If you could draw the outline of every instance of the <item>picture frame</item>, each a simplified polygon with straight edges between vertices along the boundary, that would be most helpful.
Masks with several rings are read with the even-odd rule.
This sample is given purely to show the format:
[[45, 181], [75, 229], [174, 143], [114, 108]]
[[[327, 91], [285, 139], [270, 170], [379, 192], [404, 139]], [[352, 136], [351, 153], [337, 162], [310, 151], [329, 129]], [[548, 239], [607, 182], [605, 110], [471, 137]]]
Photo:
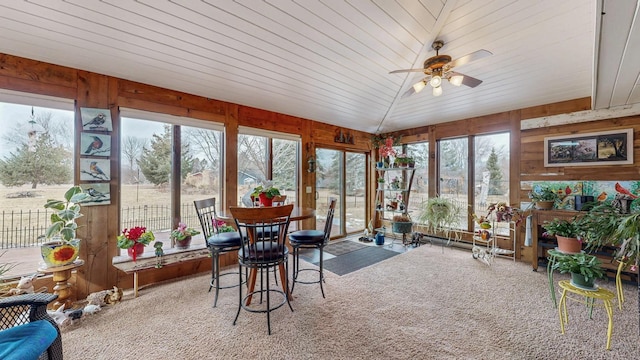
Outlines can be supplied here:
[[109, 135], [94, 133], [82, 132], [80, 142], [80, 155], [85, 156], [89, 156], [110, 157], [111, 151], [111, 136]]
[[110, 182], [99, 182], [97, 183], [82, 183], [78, 185], [83, 189], [83, 191], [91, 196], [88, 202], [82, 204], [83, 206], [104, 205], [110, 205]]
[[89, 108], [81, 107], [80, 109], [82, 124], [82, 129], [85, 131], [112, 131], [113, 127], [110, 110], [108, 109], [93, 108]]
[[80, 181], [106, 181], [110, 180], [110, 159], [88, 158], [80, 158]]
[[550, 167], [581, 166], [614, 165], [633, 164], [633, 129], [615, 130], [580, 134], [549, 137], [544, 137], [544, 167]]

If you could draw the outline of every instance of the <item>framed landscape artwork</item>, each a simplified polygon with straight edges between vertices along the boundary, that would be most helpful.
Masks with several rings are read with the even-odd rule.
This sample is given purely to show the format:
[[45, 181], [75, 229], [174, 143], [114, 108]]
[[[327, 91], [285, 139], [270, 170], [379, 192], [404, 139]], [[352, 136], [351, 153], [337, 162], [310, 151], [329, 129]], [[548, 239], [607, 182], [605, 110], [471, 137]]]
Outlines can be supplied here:
[[611, 165], [624, 164], [633, 164], [633, 129], [623, 129], [621, 130], [606, 131], [595, 133], [590, 133], [549, 137], [544, 138], [544, 167], [577, 166]]

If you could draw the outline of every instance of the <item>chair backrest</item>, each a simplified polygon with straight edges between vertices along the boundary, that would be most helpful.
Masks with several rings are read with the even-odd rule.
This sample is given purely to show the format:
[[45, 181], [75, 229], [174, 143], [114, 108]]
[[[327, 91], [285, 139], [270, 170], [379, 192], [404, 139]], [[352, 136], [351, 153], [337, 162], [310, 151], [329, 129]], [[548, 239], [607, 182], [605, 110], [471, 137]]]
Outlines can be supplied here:
[[330, 204], [326, 218], [325, 226], [324, 231], [325, 236], [324, 240], [325, 242], [329, 241], [330, 236], [332, 228], [334, 215], [337, 202], [337, 198], [330, 198]]
[[[240, 251], [239, 257], [245, 259], [257, 261], [267, 259], [272, 259], [279, 255], [283, 255], [286, 247], [285, 243], [288, 231], [293, 204], [270, 207], [230, 207], [230, 211], [236, 223], [239, 232], [244, 244]], [[269, 246], [264, 244], [269, 241]]]
[[287, 195], [277, 195], [273, 197], [272, 204], [274, 206], [278, 206], [285, 205]]
[[202, 228], [205, 239], [207, 239], [212, 236], [218, 233], [218, 223], [216, 211], [215, 207], [216, 205], [216, 198], [208, 198], [201, 200], [194, 200], [194, 204], [196, 211], [198, 217]]

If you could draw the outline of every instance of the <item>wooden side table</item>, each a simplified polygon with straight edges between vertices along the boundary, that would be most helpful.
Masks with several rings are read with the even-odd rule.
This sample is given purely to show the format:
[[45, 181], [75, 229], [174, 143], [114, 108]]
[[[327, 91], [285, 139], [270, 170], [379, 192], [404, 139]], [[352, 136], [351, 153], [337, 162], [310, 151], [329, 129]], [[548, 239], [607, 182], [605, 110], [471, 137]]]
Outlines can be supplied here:
[[72, 285], [68, 282], [74, 269], [84, 265], [84, 260], [76, 260], [76, 261], [68, 265], [56, 267], [39, 267], [37, 271], [47, 274], [51, 273], [53, 281], [57, 284], [53, 288], [54, 294], [58, 295], [57, 300], [53, 303], [53, 307], [56, 309], [64, 304], [66, 309], [71, 308], [73, 302], [69, 299], [72, 293]]

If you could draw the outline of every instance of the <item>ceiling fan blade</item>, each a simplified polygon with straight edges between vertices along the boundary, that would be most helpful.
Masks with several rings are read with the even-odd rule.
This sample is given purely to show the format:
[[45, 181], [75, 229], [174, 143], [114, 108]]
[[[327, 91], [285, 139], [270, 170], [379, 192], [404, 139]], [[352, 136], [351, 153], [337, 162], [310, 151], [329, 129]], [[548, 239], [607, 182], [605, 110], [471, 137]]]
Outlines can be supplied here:
[[450, 68], [461, 66], [473, 61], [489, 56], [494, 55], [490, 51], [482, 49], [477, 51], [476, 51], [461, 57], [450, 62], [450, 63], [446, 65]]
[[421, 68], [419, 69], [407, 69], [395, 70], [388, 73], [390, 74], [400, 73], [415, 72], [423, 72], [426, 70]]
[[455, 72], [448, 72], [448, 77], [459, 75], [457, 76], [463, 76], [462, 84], [469, 87], [473, 88], [481, 84], [483, 81], [473, 77], [463, 74]]

